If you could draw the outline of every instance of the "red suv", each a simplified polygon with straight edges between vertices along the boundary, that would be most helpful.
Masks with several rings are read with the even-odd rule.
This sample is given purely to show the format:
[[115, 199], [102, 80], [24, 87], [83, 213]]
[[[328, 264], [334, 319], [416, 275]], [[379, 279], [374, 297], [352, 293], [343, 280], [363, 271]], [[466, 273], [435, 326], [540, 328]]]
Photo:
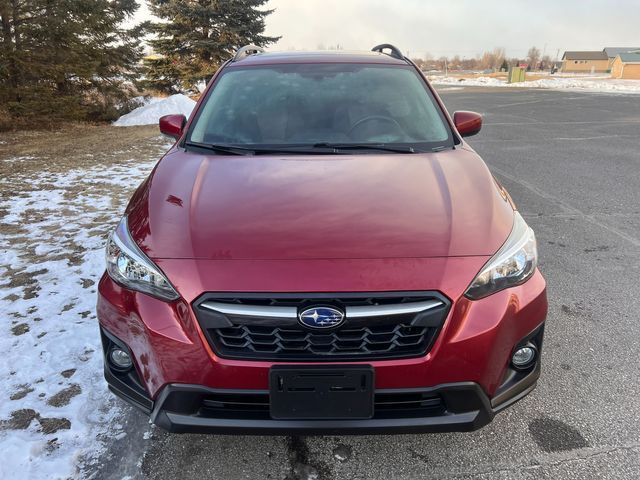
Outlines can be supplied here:
[[148, 413], [155, 424], [174, 432], [304, 434], [454, 431], [474, 430], [490, 422], [494, 415], [532, 391], [540, 374], [540, 357], [547, 306], [545, 281], [537, 268], [536, 237], [504, 190], [463, 137], [478, 133], [482, 118], [473, 112], [456, 112], [452, 118], [419, 69], [394, 46], [381, 45], [366, 53], [265, 53], [255, 46], [244, 47], [216, 73], [189, 119], [173, 114], [160, 119], [160, 131], [178, 140], [134, 194], [121, 221], [107, 242], [107, 270], [100, 283], [97, 309], [104, 349], [106, 378], [113, 392]]

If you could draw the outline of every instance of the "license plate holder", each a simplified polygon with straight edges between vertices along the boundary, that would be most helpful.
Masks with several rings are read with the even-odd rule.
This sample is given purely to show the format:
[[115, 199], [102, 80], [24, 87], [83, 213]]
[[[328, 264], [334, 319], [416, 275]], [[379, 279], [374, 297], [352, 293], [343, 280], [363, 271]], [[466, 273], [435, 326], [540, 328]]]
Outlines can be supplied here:
[[286, 420], [305, 419], [310, 420], [333, 419], [368, 419], [373, 417], [374, 409], [374, 369], [371, 365], [317, 366], [294, 366], [278, 365], [271, 368], [269, 374], [270, 398], [270, 412], [273, 419]]

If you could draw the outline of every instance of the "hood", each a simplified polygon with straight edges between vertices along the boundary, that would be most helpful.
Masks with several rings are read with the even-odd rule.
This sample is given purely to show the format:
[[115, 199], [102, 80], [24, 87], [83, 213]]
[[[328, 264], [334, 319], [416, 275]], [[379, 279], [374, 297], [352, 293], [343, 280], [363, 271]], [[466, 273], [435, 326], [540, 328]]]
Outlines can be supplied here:
[[415, 258], [493, 255], [506, 239], [512, 227], [513, 210], [483, 162], [474, 151], [463, 149], [424, 154], [276, 156], [229, 156], [205, 155], [173, 148], [159, 163], [154, 171], [133, 197], [127, 212], [132, 236], [150, 258], [245, 259], [261, 260], [298, 259]]

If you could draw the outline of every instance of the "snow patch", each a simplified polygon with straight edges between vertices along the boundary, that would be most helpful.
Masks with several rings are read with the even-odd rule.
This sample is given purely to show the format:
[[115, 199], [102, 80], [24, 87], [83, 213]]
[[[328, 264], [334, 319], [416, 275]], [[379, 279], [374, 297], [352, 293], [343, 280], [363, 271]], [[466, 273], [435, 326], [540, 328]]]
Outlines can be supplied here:
[[108, 390], [102, 376], [102, 356], [95, 309], [97, 284], [104, 269], [104, 246], [106, 234], [116, 223], [131, 192], [154, 166], [161, 151], [167, 147], [166, 140], [158, 140], [158, 149], [152, 148], [144, 158], [137, 156], [119, 164], [73, 169], [61, 173], [44, 171], [34, 174], [16, 173], [0, 180], [1, 190], [16, 192], [10, 196], [0, 197], [0, 298], [0, 348], [5, 358], [0, 364], [0, 478], [4, 480], [28, 478], [56, 479], [83, 476], [78, 463], [97, 460], [107, 441], [124, 436], [121, 420], [126, 411]]
[[[25, 156], [18, 156], [1, 159], [5, 162], [16, 162], [27, 161], [36, 159], [36, 157], [27, 155]], [[5, 142], [0, 142], [1, 143], [7, 143]]]
[[177, 94], [164, 98], [152, 98], [146, 101], [146, 104], [133, 110], [127, 114], [122, 116], [112, 124], [119, 127], [157, 124], [160, 118], [165, 115], [174, 114], [182, 114], [188, 117], [191, 113], [196, 103], [187, 96], [181, 94]]
[[484, 77], [469, 78], [453, 77], [431, 76], [428, 78], [432, 84], [449, 86], [454, 85], [459, 87], [466, 86], [479, 86], [494, 87], [517, 88], [532, 88], [589, 92], [635, 94], [640, 94], [640, 80], [623, 80], [606, 77], [595, 76], [575, 78], [567, 77], [550, 77], [534, 80], [509, 84], [504, 78]]

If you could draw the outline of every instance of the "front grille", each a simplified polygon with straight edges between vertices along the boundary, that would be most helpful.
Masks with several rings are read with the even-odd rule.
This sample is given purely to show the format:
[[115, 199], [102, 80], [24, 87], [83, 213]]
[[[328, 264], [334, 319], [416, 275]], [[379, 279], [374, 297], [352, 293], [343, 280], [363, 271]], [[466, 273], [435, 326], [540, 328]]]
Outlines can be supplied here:
[[[365, 360], [415, 357], [425, 355], [431, 347], [448, 313], [450, 302], [444, 297], [435, 293], [411, 292], [400, 294], [311, 294], [302, 296], [286, 295], [261, 295], [254, 294], [236, 295], [206, 294], [194, 303], [194, 310], [210, 345], [217, 355], [224, 358], [284, 361], [312, 361]], [[301, 311], [314, 306], [330, 306], [345, 312], [345, 321], [339, 326], [328, 329], [314, 329], [300, 323], [296, 315]]]
[[212, 339], [216, 350], [225, 355], [248, 355], [260, 357], [271, 356], [294, 358], [301, 356], [360, 356], [411, 355], [424, 350], [430, 339], [427, 327], [414, 327], [403, 324], [390, 324], [352, 329], [342, 329], [329, 333], [314, 333], [298, 328], [285, 328], [244, 325], [212, 330]]
[[[255, 391], [250, 393], [212, 393], [201, 396], [197, 405], [198, 411], [193, 413], [200, 417], [217, 418], [270, 419], [270, 400], [268, 392]], [[377, 390], [374, 397], [374, 419], [389, 418], [429, 417], [443, 415], [446, 411], [446, 407], [442, 397], [436, 393], [413, 391], [393, 391]]]

